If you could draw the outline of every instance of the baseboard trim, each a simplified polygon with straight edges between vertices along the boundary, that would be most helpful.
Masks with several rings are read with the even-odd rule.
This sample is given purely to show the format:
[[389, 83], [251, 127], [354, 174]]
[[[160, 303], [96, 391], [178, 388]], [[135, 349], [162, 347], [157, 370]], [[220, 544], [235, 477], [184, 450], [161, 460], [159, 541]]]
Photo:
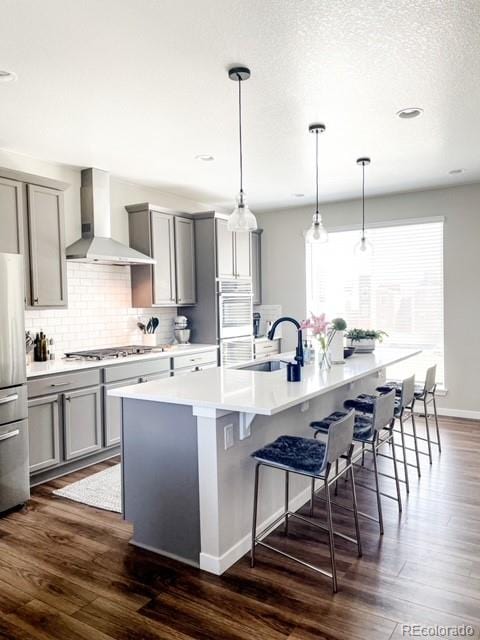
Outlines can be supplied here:
[[[251, 534], [249, 533], [232, 546], [221, 556], [214, 556], [204, 553], [200, 553], [200, 568], [216, 575], [220, 575], [241, 558], [251, 549]], [[290, 511], [296, 511], [301, 508], [310, 498], [311, 491], [308, 487], [295, 497], [290, 500]], [[257, 533], [264, 529], [276, 519], [280, 517], [284, 511], [282, 507], [274, 513], [257, 527]], [[278, 526], [282, 525], [281, 521]]]
[[480, 420], [480, 411], [468, 410], [457, 409], [453, 409], [437, 407], [438, 414], [444, 416], [449, 417], [469, 419], [476, 420]]
[[153, 547], [153, 546], [142, 543], [135, 541], [133, 538], [128, 541], [131, 545], [168, 558], [178, 561], [196, 568], [199, 568], [199, 563], [194, 561], [172, 553]]

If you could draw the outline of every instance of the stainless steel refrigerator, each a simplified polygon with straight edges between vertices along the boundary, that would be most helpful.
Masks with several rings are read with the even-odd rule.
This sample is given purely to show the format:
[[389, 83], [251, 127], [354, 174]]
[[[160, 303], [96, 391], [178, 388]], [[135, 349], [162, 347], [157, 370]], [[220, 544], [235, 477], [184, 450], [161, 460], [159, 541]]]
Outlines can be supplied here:
[[28, 432], [25, 341], [24, 318], [24, 288], [23, 255], [0, 253], [0, 513], [10, 509], [25, 502], [29, 497]]

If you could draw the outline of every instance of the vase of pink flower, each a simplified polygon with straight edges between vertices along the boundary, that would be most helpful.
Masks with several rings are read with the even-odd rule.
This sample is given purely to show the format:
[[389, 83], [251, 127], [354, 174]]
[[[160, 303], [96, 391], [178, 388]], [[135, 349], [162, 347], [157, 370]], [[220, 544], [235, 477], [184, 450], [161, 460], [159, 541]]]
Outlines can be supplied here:
[[325, 313], [317, 315], [310, 313], [310, 317], [305, 320], [301, 323], [301, 329], [310, 331], [317, 341], [320, 347], [320, 368], [328, 368], [332, 365], [328, 353], [329, 341], [329, 328], [330, 324], [326, 317]]
[[320, 364], [321, 368], [328, 368], [333, 364], [340, 364], [344, 363], [343, 354], [343, 346], [344, 332], [347, 326], [346, 321], [342, 318], [336, 318], [330, 322], [326, 318], [325, 314], [316, 315], [311, 313], [309, 318], [305, 320], [301, 323], [301, 329], [310, 331], [319, 343], [320, 349]]

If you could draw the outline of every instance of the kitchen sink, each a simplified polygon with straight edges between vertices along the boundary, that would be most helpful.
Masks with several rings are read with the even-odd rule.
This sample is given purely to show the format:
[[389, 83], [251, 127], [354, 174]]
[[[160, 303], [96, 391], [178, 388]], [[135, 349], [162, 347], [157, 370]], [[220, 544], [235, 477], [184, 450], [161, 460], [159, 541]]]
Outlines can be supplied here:
[[278, 360], [268, 360], [244, 366], [236, 367], [239, 369], [251, 371], [264, 372], [272, 372], [277, 371], [286, 367], [286, 363]]

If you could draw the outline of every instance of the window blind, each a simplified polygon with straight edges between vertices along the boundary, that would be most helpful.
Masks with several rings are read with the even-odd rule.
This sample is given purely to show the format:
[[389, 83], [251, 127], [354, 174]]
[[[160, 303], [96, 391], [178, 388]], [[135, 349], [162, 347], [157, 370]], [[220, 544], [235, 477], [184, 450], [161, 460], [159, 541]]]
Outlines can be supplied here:
[[433, 363], [437, 363], [437, 382], [444, 385], [443, 238], [443, 221], [408, 224], [368, 229], [366, 236], [375, 249], [372, 259], [362, 262], [354, 253], [354, 247], [360, 237], [360, 230], [330, 232], [328, 244], [306, 247], [307, 312], [326, 313], [328, 318], [344, 317], [349, 328], [364, 328], [381, 329], [389, 333], [383, 344], [394, 347], [420, 348], [423, 352], [420, 356], [395, 367], [393, 374], [400, 377], [411, 374], [413, 366], [417, 381], [423, 381], [426, 368]]

